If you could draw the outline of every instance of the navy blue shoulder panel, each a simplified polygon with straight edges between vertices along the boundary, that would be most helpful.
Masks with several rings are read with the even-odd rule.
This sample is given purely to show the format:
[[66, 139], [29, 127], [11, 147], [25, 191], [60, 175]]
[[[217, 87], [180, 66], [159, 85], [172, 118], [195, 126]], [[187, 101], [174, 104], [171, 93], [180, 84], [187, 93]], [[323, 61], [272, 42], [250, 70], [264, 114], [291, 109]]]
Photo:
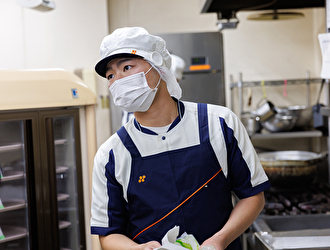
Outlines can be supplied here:
[[139, 152], [131, 138], [126, 130], [124, 126], [122, 126], [117, 132], [118, 135], [124, 145], [128, 150], [132, 156], [136, 157], [140, 157], [141, 156]]
[[198, 103], [198, 118], [199, 128], [200, 142], [206, 142], [209, 140], [208, 121], [207, 108], [207, 104], [203, 103]]

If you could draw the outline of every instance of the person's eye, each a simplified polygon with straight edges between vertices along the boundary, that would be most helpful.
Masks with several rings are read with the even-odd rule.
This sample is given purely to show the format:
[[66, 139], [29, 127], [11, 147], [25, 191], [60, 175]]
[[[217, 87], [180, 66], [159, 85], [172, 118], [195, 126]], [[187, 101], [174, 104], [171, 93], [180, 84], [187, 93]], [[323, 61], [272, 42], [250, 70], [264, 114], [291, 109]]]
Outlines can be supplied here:
[[110, 80], [114, 78], [114, 75], [113, 74], [109, 74], [107, 77], [108, 80]]
[[124, 67], [124, 71], [126, 71], [130, 69], [131, 68], [133, 67], [130, 65], [125, 65]]

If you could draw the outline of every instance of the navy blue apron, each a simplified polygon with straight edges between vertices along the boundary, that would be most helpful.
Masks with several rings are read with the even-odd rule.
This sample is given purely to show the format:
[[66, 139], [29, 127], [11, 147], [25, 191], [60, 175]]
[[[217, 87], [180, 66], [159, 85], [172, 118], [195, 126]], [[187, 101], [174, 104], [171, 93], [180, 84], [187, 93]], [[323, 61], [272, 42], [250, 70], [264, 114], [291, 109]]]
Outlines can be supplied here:
[[[225, 177], [221, 171], [221, 167], [212, 148], [209, 138], [207, 104], [198, 104], [198, 116], [200, 145], [169, 151], [154, 155], [142, 157], [127, 132], [123, 127], [117, 132], [123, 143], [130, 153], [132, 158], [131, 175], [127, 192], [128, 200], [127, 204], [129, 217], [128, 236], [138, 243], [144, 243], [148, 241], [155, 240], [160, 242], [167, 231], [176, 225], [180, 226], [180, 235], [184, 232], [194, 235], [200, 244], [222, 228], [229, 216], [232, 209], [230, 179]], [[240, 249], [240, 243], [237, 238], [231, 249]], [[163, 139], [166, 140], [166, 134]]]

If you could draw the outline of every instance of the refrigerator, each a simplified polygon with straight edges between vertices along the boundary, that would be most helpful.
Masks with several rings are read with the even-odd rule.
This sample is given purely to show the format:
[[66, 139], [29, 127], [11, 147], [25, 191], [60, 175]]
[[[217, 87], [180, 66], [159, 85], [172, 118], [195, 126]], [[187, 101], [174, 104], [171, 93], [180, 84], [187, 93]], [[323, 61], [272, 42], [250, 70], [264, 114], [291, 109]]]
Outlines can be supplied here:
[[93, 156], [96, 150], [93, 141], [95, 137], [95, 129], [92, 122], [95, 117], [93, 109], [95, 102], [95, 95], [85, 86], [81, 80], [70, 72], [57, 70], [48, 70], [0, 71], [0, 219], [0, 249], [66, 250], [67, 249], [90, 249], [89, 223], [90, 213], [90, 175]]
[[183, 79], [179, 81], [179, 83], [182, 89], [182, 100], [220, 105], [225, 105], [225, 94], [224, 71], [223, 48], [223, 40], [222, 33], [218, 32], [197, 32], [195, 33], [170, 33], [158, 34], [166, 41], [166, 45], [169, 52], [182, 58], [185, 62], [185, 67], [183, 73]]

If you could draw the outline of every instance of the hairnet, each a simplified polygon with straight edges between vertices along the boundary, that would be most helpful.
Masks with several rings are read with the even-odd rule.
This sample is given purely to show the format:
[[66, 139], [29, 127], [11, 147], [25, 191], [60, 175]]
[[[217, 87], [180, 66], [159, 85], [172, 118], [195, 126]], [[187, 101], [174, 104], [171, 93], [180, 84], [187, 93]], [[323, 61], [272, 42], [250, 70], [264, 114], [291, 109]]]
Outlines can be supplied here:
[[180, 57], [176, 55], [172, 54], [171, 55], [171, 72], [175, 75], [176, 79], [181, 80], [183, 76], [183, 72], [185, 65], [185, 61]]
[[154, 63], [147, 60], [146, 61], [154, 68], [155, 68], [160, 75], [161, 77], [166, 83], [169, 94], [177, 99], [180, 99], [182, 95], [182, 91], [180, 86], [172, 72], [166, 67], [162, 66], [158, 66], [154, 65]]
[[139, 27], [125, 27], [123, 28], [119, 28], [114, 31], [109, 35], [104, 38], [100, 46], [100, 50], [101, 60], [97, 63], [95, 67], [95, 71], [101, 76], [105, 77], [106, 67], [110, 61], [114, 59], [119, 57], [130, 56], [139, 56], [149, 61], [153, 62], [154, 65], [159, 66], [171, 67], [171, 58], [169, 53], [166, 47], [166, 43], [161, 37], [149, 34], [148, 31], [143, 28]]

